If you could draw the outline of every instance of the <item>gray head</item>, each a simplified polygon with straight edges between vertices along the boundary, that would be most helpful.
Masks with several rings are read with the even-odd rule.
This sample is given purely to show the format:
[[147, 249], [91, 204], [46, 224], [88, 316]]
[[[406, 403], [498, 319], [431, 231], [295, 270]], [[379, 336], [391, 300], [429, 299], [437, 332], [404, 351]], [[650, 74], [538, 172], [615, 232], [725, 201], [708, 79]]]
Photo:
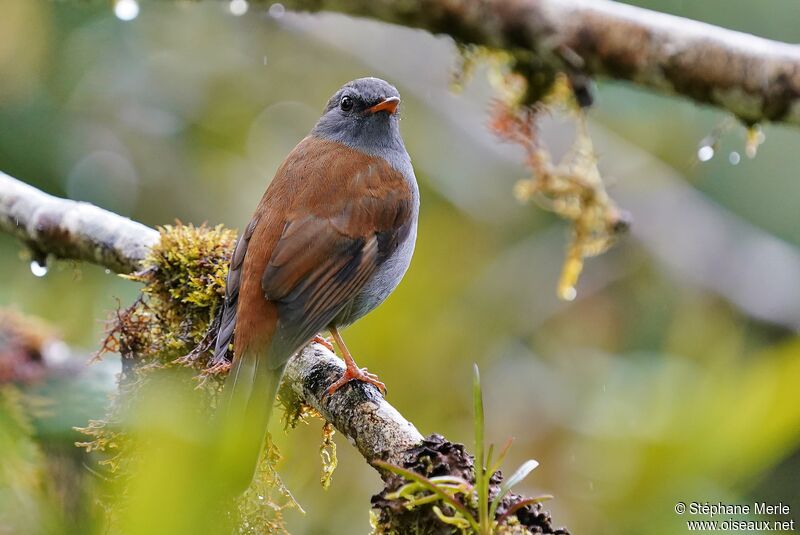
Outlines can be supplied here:
[[329, 100], [322, 116], [312, 131], [312, 135], [325, 139], [339, 142], [366, 153], [387, 157], [398, 151], [405, 155], [405, 150], [399, 129], [399, 107], [400, 97], [397, 89], [385, 81], [377, 78], [360, 78], [347, 83], [338, 90]]

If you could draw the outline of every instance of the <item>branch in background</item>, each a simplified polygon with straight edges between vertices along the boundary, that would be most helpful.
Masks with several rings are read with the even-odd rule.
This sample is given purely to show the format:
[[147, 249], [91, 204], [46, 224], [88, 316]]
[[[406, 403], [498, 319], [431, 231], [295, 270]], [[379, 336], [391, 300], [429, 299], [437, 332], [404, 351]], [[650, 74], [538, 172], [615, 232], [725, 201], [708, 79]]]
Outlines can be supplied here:
[[74, 374], [78, 371], [66, 357], [69, 351], [66, 346], [57, 336], [53, 328], [45, 322], [36, 318], [24, 315], [12, 309], [0, 308], [0, 388], [6, 384], [28, 385], [35, 384], [51, 377]]
[[600, 77], [626, 81], [666, 94], [677, 94], [702, 104], [708, 104], [727, 110], [749, 125], [765, 121], [781, 122], [800, 125], [800, 46], [778, 42], [692, 20], [605, 0], [490, 0], [474, 1], [418, 0], [407, 2], [384, 0], [288, 0], [284, 4], [295, 9], [337, 11], [450, 35], [459, 42], [506, 50], [520, 57], [519, 52], [533, 53], [533, 62], [518, 66], [530, 82], [537, 83], [536, 77], [547, 76], [546, 69], [567, 72], [574, 79], [581, 76]]

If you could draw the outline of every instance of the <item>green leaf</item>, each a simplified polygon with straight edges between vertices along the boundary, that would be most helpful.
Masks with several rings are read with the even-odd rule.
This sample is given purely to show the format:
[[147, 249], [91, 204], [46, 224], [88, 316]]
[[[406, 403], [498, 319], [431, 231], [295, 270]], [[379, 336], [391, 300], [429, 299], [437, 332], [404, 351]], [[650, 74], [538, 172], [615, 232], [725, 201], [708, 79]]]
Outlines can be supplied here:
[[481, 389], [479, 369], [477, 363], [474, 364], [473, 391], [474, 419], [475, 449], [475, 477], [478, 494], [478, 505], [480, 533], [490, 533], [488, 509], [488, 478], [486, 471], [484, 452], [484, 417], [482, 393]]
[[514, 486], [526, 478], [539, 464], [537, 460], [530, 459], [522, 464], [513, 474], [504, 481], [500, 491], [504, 490], [509, 491]]
[[463, 532], [471, 526], [468, 520], [460, 517], [456, 516], [451, 517], [444, 514], [438, 506], [432, 506], [432, 510], [440, 520], [444, 523], [455, 526]]
[[[513, 442], [513, 438], [509, 437], [499, 452], [497, 460], [493, 464], [492, 462], [489, 471], [489, 477], [497, 471], [501, 466]], [[491, 464], [488, 461], [487, 464]]]
[[443, 489], [427, 478], [414, 472], [386, 462], [377, 460], [372, 462], [374, 465], [394, 473], [400, 475], [406, 479], [420, 484], [430, 491], [437, 495], [446, 503], [451, 506], [465, 518], [476, 532], [480, 532], [480, 526], [466, 507], [460, 502], [449, 494]]
[[484, 464], [484, 457], [483, 453], [484, 445], [484, 418], [482, 394], [480, 380], [480, 375], [478, 365], [474, 363], [473, 392], [474, 424], [475, 455], [476, 464], [483, 468]]
[[502, 500], [511, 490], [516, 485], [527, 477], [539, 464], [536, 460], [530, 459], [522, 464], [513, 474], [504, 481], [498, 493], [492, 501], [490, 512], [490, 517], [494, 518], [494, 513]]

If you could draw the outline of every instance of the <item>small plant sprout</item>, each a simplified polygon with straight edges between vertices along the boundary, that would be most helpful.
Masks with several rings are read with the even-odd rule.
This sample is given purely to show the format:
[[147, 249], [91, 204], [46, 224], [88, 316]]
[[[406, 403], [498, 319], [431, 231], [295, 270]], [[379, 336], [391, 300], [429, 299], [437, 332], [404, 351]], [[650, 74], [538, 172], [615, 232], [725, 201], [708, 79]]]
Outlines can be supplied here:
[[474, 483], [453, 475], [446, 475], [429, 478], [408, 469], [382, 461], [375, 461], [375, 465], [404, 478], [408, 482], [395, 491], [385, 497], [390, 500], [403, 500], [403, 506], [409, 510], [428, 505], [440, 521], [456, 528], [463, 534], [491, 535], [505, 533], [509, 522], [516, 512], [525, 507], [552, 498], [547, 496], [524, 499], [506, 505], [502, 514], [498, 514], [499, 509], [514, 487], [523, 480], [538, 466], [538, 462], [532, 459], [524, 462], [511, 476], [504, 480], [490, 501], [491, 478], [500, 469], [513, 440], [507, 440], [494, 459], [494, 445], [490, 444], [486, 449], [484, 427], [485, 419], [479, 370], [476, 363], [474, 367], [473, 384], [474, 431], [475, 450], [474, 467]]

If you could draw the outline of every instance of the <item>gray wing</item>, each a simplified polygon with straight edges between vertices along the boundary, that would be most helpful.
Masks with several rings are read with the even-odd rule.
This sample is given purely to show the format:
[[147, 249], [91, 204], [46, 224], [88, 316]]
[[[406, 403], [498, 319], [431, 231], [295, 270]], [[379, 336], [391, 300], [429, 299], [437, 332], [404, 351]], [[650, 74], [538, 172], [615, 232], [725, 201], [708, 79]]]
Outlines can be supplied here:
[[250, 240], [258, 222], [257, 216], [248, 225], [236, 244], [231, 260], [226, 283], [226, 289], [220, 325], [211, 362], [217, 364], [224, 361], [229, 347], [233, 339], [236, 321], [236, 315], [242, 267]]

